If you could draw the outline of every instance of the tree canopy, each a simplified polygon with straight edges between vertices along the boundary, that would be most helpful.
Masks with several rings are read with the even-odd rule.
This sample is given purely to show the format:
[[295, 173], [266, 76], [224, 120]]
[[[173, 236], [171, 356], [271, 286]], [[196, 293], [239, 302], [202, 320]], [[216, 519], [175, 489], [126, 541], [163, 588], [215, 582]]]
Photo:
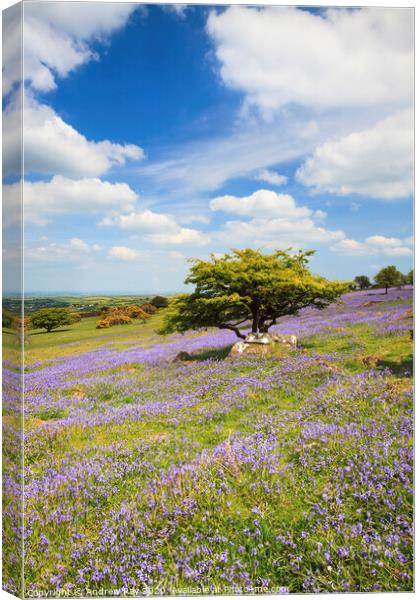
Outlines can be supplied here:
[[379, 285], [385, 288], [385, 292], [387, 295], [389, 287], [394, 287], [398, 286], [403, 282], [404, 276], [394, 265], [390, 265], [380, 270], [375, 276], [375, 282]]
[[168, 306], [169, 302], [167, 298], [163, 296], [155, 296], [151, 301], [150, 299], [150, 304], [151, 304], [157, 308], [165, 308]]
[[360, 289], [368, 289], [371, 285], [371, 283], [369, 277], [365, 275], [359, 275], [361, 276], [356, 276], [354, 280], [357, 285]]
[[240, 339], [247, 336], [239, 329], [250, 321], [252, 332], [265, 333], [283, 315], [294, 315], [307, 306], [312, 306], [322, 309], [334, 301], [349, 288], [343, 282], [329, 281], [322, 277], [311, 274], [307, 267], [308, 259], [315, 251], [300, 251], [295, 254], [279, 250], [268, 255], [252, 249], [234, 250], [219, 258], [212, 254], [210, 260], [192, 260], [192, 267], [184, 283], [196, 286], [193, 293], [180, 295], [174, 299], [169, 307], [162, 333], [183, 332], [193, 329], [197, 330], [209, 327], [233, 330]]
[[31, 321], [33, 328], [46, 329], [48, 333], [59, 327], [73, 323], [73, 319], [68, 309], [62, 308], [45, 308], [39, 310], [32, 315], [31, 316]]

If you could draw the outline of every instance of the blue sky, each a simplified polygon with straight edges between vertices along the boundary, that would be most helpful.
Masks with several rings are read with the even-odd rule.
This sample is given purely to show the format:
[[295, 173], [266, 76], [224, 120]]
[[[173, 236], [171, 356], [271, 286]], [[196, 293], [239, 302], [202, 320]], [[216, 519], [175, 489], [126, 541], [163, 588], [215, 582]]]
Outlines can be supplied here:
[[[146, 6], [129, 4], [29, 2], [24, 4], [25, 82], [25, 286], [32, 291], [174, 292], [182, 289], [190, 257], [202, 258], [237, 247], [317, 249], [310, 268], [326, 277], [350, 279], [363, 273], [373, 276], [383, 265], [394, 264], [406, 272], [412, 267], [413, 71], [413, 12], [409, 9], [308, 10], [283, 7]], [[6, 121], [12, 123], [19, 106], [13, 54], [5, 52]], [[12, 206], [17, 197], [16, 165], [6, 164], [5, 202]], [[7, 225], [15, 227], [12, 207]]]

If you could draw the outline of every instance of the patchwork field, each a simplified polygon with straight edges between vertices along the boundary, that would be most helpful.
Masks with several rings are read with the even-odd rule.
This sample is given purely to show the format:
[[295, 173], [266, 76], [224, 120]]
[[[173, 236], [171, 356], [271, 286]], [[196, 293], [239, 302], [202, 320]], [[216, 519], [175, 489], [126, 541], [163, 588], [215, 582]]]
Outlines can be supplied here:
[[[25, 537], [26, 591], [27, 595], [95, 590], [100, 595], [123, 594], [132, 588], [141, 593], [174, 593], [399, 591], [412, 590], [412, 288], [353, 292], [324, 311], [305, 309], [299, 317], [281, 319], [273, 331], [298, 335], [298, 348], [288, 354], [280, 351], [269, 357], [228, 357], [235, 334], [216, 330], [188, 335], [158, 336], [162, 311], [146, 323], [95, 331], [95, 318], [84, 320], [54, 333], [30, 332], [25, 342]], [[16, 490], [12, 477], [5, 480], [5, 536], [13, 536], [13, 494]], [[19, 560], [7, 547], [6, 585], [11, 589], [17, 584]], [[16, 384], [12, 369], [3, 375], [11, 396], [5, 396], [6, 421], [14, 407], [13, 388]], [[16, 463], [18, 450], [12, 446], [5, 453], [6, 466]], [[173, 362], [180, 350], [189, 352], [194, 360]]]

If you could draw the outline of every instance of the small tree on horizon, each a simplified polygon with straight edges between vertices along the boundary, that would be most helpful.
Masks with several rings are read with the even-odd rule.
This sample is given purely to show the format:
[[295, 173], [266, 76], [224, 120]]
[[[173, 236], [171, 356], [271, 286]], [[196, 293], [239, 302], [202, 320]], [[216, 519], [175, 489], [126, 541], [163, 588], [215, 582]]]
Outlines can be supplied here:
[[45, 308], [37, 311], [30, 317], [31, 321], [32, 327], [36, 329], [45, 329], [49, 332], [62, 326], [73, 324], [74, 321], [71, 314], [67, 308]]
[[251, 249], [234, 250], [218, 259], [212, 254], [210, 260], [192, 260], [192, 266], [185, 283], [196, 285], [193, 293], [180, 295], [174, 299], [169, 308], [161, 333], [183, 332], [211, 327], [231, 330], [240, 338], [244, 339], [246, 335], [240, 331], [240, 327], [250, 320], [252, 333], [266, 333], [281, 316], [297, 314], [301, 309], [311, 305], [322, 310], [349, 289], [344, 282], [330, 281], [322, 277], [311, 274], [307, 267], [308, 259], [315, 251], [300, 251], [295, 254], [279, 250], [269, 255], [264, 255], [260, 251]]
[[157, 308], [165, 308], [169, 305], [169, 301], [166, 297], [157, 295], [154, 298], [150, 300], [150, 304], [151, 304]]
[[367, 289], [371, 286], [371, 283], [369, 277], [365, 275], [355, 276], [354, 280], [360, 290]]
[[380, 286], [385, 288], [385, 294], [388, 294], [388, 289], [392, 287], [396, 287], [400, 285], [404, 278], [403, 274], [393, 265], [382, 268], [374, 277], [376, 283]]

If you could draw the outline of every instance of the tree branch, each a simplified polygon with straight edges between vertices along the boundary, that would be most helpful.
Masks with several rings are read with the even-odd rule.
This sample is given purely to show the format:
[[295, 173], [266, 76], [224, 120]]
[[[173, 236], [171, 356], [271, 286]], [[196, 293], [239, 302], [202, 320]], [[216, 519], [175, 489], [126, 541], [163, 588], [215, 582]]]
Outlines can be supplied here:
[[220, 324], [216, 326], [221, 329], [227, 329], [233, 331], [234, 331], [237, 336], [238, 337], [242, 339], [246, 339], [246, 335], [245, 335], [241, 333], [240, 332], [238, 328], [230, 324]]

